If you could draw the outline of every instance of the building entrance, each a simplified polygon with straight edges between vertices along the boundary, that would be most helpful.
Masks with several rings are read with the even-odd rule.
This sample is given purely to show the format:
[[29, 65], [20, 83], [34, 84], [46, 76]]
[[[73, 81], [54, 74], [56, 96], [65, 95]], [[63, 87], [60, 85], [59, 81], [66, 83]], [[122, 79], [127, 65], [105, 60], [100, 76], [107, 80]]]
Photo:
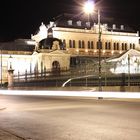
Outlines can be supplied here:
[[59, 74], [60, 72], [60, 63], [57, 61], [53, 61], [52, 66], [52, 72], [55, 74]]

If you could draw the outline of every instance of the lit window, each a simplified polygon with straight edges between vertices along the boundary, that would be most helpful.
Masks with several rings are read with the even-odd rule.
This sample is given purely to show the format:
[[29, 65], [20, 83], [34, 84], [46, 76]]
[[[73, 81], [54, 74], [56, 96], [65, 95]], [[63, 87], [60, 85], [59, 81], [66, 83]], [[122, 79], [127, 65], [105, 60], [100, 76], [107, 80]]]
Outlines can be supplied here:
[[92, 40], [91, 42], [91, 49], [95, 48], [94, 47], [94, 44]]
[[82, 48], [82, 44], [80, 39], [78, 43], [79, 43], [79, 48]]
[[69, 47], [72, 48], [72, 40], [69, 40]]
[[119, 43], [117, 43], [117, 50], [119, 50]]
[[135, 44], [133, 42], [133, 49], [135, 49]]
[[85, 44], [83, 40], [82, 43], [82, 48], [85, 48]]
[[88, 49], [90, 49], [91, 48], [90, 43], [90, 41], [88, 41]]
[[127, 50], [127, 43], [125, 43], [125, 50]]

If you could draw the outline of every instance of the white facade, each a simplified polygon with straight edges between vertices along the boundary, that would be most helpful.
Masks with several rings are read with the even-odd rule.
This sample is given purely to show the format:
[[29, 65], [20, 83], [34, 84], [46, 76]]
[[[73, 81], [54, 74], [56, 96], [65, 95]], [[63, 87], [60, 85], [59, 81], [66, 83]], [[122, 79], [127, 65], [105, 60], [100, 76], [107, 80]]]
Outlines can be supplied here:
[[[35, 52], [31, 55], [18, 55], [12, 54], [12, 55], [7, 54], [3, 54], [1, 58], [2, 58], [2, 66], [0, 69], [0, 78], [2, 83], [3, 83], [7, 82], [8, 78], [8, 71], [10, 68], [10, 64], [14, 72], [14, 76], [23, 75], [24, 75], [25, 78], [25, 73], [29, 74], [32, 73], [38, 72], [39, 73], [44, 72], [44, 70], [49, 72], [53, 70], [53, 67], [57, 67], [57, 69], [62, 70], [69, 70], [70, 66], [70, 54], [63, 53], [63, 52], [59, 50], [55, 50], [50, 52], [46, 52], [42, 50], [43, 51], [39, 53]], [[9, 59], [10, 55], [12, 57], [12, 61], [11, 59], [9, 63]]]
[[[61, 39], [64, 44], [65, 44], [65, 48], [67, 51], [68, 52], [73, 55], [86, 55], [96, 57], [98, 56], [98, 48], [97, 44], [99, 36], [99, 25], [95, 23], [91, 29], [86, 29], [73, 28], [69, 26], [65, 27], [57, 27], [54, 22], [54, 24], [50, 24], [55, 26], [46, 26], [46, 30], [44, 27], [44, 33], [50, 29], [50, 27], [52, 28], [53, 32], [52, 31], [53, 37]], [[124, 30], [124, 25], [121, 25], [120, 30], [115, 30], [117, 25], [113, 26], [112, 30], [109, 30], [107, 24], [102, 24], [101, 27], [102, 32], [101, 35], [101, 40], [102, 44], [101, 55], [104, 57], [109, 57], [113, 56], [117, 54], [120, 54], [130, 49], [135, 49], [140, 50], [139, 39], [140, 39], [139, 34], [138, 32], [128, 32]], [[39, 33], [33, 36], [32, 34], [32, 39], [36, 41], [35, 36], [39, 36], [40, 34], [40, 30]]]
[[34, 53], [32, 56], [32, 68], [35, 69], [36, 69], [36, 67], [38, 68], [38, 72], [44, 71], [45, 68], [47, 72], [48, 71], [52, 71], [54, 62], [57, 62], [58, 66], [56, 66], [60, 68], [60, 70], [69, 70], [70, 66], [70, 54], [67, 54], [62, 51], [58, 50], [47, 52], [44, 50], [43, 50], [39, 53]]

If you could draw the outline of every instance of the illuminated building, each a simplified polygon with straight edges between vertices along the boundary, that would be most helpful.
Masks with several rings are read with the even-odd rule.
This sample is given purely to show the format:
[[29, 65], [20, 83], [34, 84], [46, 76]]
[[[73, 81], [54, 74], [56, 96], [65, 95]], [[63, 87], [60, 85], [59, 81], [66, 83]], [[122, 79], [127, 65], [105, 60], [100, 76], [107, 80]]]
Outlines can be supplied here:
[[[32, 34], [32, 39], [36, 41], [37, 45], [38, 45], [41, 40], [46, 37], [51, 35], [55, 38], [59, 38], [63, 43], [66, 51], [72, 55], [73, 56], [83, 56], [98, 57], [98, 31], [98, 24], [94, 23], [78, 21], [68, 20], [66, 20], [62, 22], [57, 21], [55, 22], [50, 22], [50, 24], [46, 25], [42, 23], [42, 25], [38, 28], [40, 29], [37, 34], [33, 35]], [[114, 24], [110, 26], [106, 24], [101, 24], [101, 32], [102, 30], [101, 43], [102, 46], [101, 51], [101, 56], [104, 57], [109, 57], [120, 54], [130, 49], [135, 49], [140, 50], [139, 41], [140, 37], [139, 36], [139, 31], [135, 32], [134, 30], [128, 28], [123, 25], [118, 25]]]
[[[29, 73], [33, 73], [36, 71], [41, 72], [45, 70], [49, 71], [58, 70], [69, 70], [72, 63], [77, 64], [77, 59], [84, 57], [94, 59], [98, 58], [99, 54], [98, 43], [98, 24], [89, 22], [85, 22], [78, 20], [76, 21], [71, 19], [67, 19], [64, 21], [59, 23], [58, 21], [50, 22], [47, 26], [47, 24], [42, 23], [37, 33], [33, 35], [31, 35], [31, 39], [23, 40], [25, 39], [16, 40], [16, 42], [8, 44], [1, 43], [0, 46], [2, 54], [1, 55], [1, 82], [3, 83], [7, 81], [8, 59], [10, 55], [13, 57], [13, 62], [12, 66], [14, 70], [14, 75]], [[132, 30], [128, 29], [123, 25], [116, 25], [114, 24], [110, 26], [106, 24], [101, 24], [101, 35], [102, 33], [101, 40], [101, 57], [102, 59], [116, 56], [125, 52], [132, 49], [140, 50], [140, 46], [139, 41], [140, 40], [139, 33]], [[19, 43], [24, 42], [23, 45]], [[15, 43], [16, 45], [11, 46]]]
[[64, 49], [63, 51], [63, 46], [60, 46], [62, 45], [58, 43], [62, 42], [59, 39], [55, 38], [48, 38], [44, 41], [47, 42], [46, 46], [50, 45], [48, 49], [44, 47], [42, 47], [38, 50], [39, 51], [35, 50], [35, 42], [29, 39], [25, 40], [21, 39], [22, 40], [16, 40], [15, 42], [9, 43], [1, 43], [0, 48], [1, 46], [1, 69], [0, 73], [1, 83], [3, 83], [7, 82], [7, 73], [10, 67], [9, 61], [9, 57], [13, 57], [12, 58], [11, 66], [14, 71], [14, 76], [23, 75], [24, 78], [26, 73], [30, 74], [35, 73], [41, 73], [45, 71], [50, 72], [54, 72], [54, 73], [62, 70], [64, 71], [69, 70], [70, 66], [70, 54], [66, 53]]

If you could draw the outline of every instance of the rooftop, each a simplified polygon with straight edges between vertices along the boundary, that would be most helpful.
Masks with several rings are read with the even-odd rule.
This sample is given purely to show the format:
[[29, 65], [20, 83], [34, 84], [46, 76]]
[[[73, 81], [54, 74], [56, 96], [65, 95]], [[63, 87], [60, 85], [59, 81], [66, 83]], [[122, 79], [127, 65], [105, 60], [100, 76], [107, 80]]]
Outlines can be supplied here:
[[[53, 21], [56, 27], [76, 28], [83, 29], [91, 29], [91, 27], [93, 27], [96, 23], [97, 25], [97, 18], [95, 18], [91, 20], [86, 18], [82, 15], [74, 16], [76, 15], [70, 14], [65, 13], [63, 14], [62, 14], [54, 18], [54, 21]], [[112, 31], [121, 32], [136, 32], [133, 28], [128, 25], [114, 21], [114, 19], [110, 18], [102, 18], [101, 20], [101, 24], [105, 24], [107, 26], [108, 30]]]

